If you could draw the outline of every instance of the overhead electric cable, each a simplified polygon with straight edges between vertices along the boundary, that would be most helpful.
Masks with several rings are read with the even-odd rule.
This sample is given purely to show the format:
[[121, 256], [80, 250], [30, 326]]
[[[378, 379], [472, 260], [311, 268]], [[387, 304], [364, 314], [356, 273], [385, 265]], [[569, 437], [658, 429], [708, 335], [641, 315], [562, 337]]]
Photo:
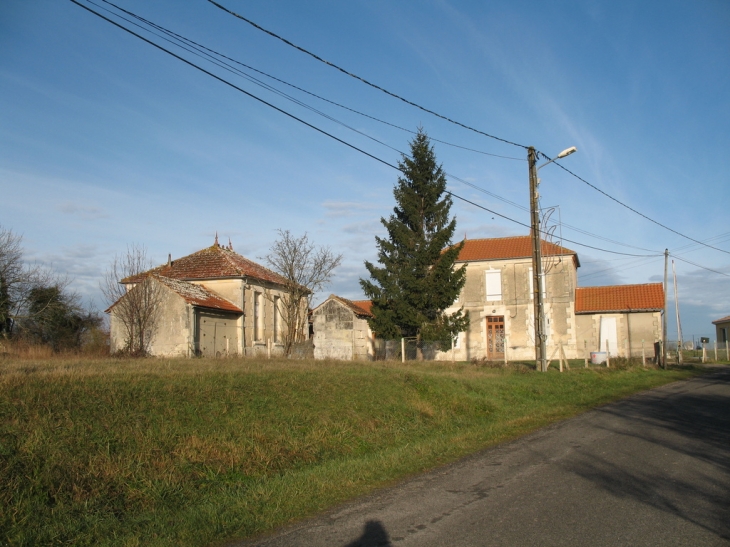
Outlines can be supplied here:
[[[156, 29], [179, 41], [189, 44], [199, 52], [192, 50], [148, 29], [97, 4], [92, 0], [85, 0], [89, 3], [172, 44], [209, 61], [223, 69], [238, 75], [259, 86], [283, 97], [331, 121], [401, 154], [406, 156], [404, 152], [343, 122], [264, 82], [200, 50], [205, 50], [263, 75], [329, 103], [412, 134], [415, 132], [376, 118], [317, 95], [222, 54], [161, 26], [130, 11], [120, 7], [108, 0], [101, 1]], [[635, 246], [610, 239], [581, 229], [566, 223], [560, 223], [565, 227], [591, 237], [626, 247], [654, 253], [658, 251]], [[447, 172], [449, 177], [488, 195], [523, 210], [529, 210], [525, 207]], [[520, 158], [511, 158], [504, 156], [499, 156], [446, 142], [432, 137], [431, 140], [452, 146], [487, 155], [518, 160]], [[545, 154], [540, 153], [547, 159]]]
[[[307, 90], [263, 71], [203, 45], [197, 42], [177, 33], [121, 7], [107, 0], [102, 1], [131, 16], [169, 35], [209, 52], [214, 55], [221, 57], [255, 72], [273, 80], [323, 101], [361, 116], [411, 134], [417, 134], [414, 131], [347, 106]], [[517, 161], [527, 161], [527, 159], [501, 155], [471, 148], [446, 141], [433, 137], [428, 137], [433, 141], [449, 146], [488, 156]], [[95, 5], [93, 1], [86, 0]]]
[[224, 79], [205, 69], [191, 62], [127, 28], [82, 4], [76, 0], [69, 0], [73, 3], [105, 20], [123, 30], [133, 35], [166, 53], [212, 77], [217, 80], [239, 91], [252, 98], [309, 127], [379, 162], [396, 169], [399, 169], [390, 163], [371, 154], [319, 128], [268, 102]]
[[403, 97], [371, 82], [339, 66], [324, 59], [304, 48], [299, 46], [269, 30], [262, 27], [256, 23], [245, 17], [232, 11], [213, 0], [207, 0], [212, 4], [224, 11], [244, 21], [254, 27], [298, 50], [333, 68], [368, 85], [421, 110], [464, 128], [493, 139], [528, 150], [528, 147], [490, 134], [445, 116], [418, 104]]
[[[418, 104], [377, 85], [339, 66], [324, 59], [310, 51], [263, 27], [251, 20], [225, 7], [214, 0], [207, 0], [220, 9], [240, 19], [261, 31], [314, 58], [366, 84], [410, 105], [464, 128], [494, 139], [519, 147], [526, 149], [529, 147], [490, 134], [454, 120]], [[683, 234], [659, 222], [654, 220], [603, 191], [580, 177], [560, 164], [556, 164], [572, 175], [633, 212], [654, 223], [680, 236], [695, 242], [699, 241]], [[708, 245], [707, 246], [716, 250], [730, 254], [728, 251]], [[545, 158], [550, 159], [550, 157], [540, 152]]]
[[[718, 248], [681, 233], [651, 218], [619, 200], [571, 171], [556, 161], [555, 164], [556, 165], [571, 175], [605, 196], [634, 213], [671, 232], [684, 238], [709, 248], [728, 254], [730, 254], [730, 251]], [[550, 161], [552, 159], [542, 152], [538, 153]]]
[[[191, 66], [236, 90], [260, 102], [322, 134], [385, 165], [402, 172], [399, 167], [343, 140], [264, 100], [186, 59], [114, 21], [75, 0], [69, 0], [73, 3], [160, 50]], [[464, 202], [514, 223], [530, 228], [530, 225], [506, 216], [460, 196], [448, 190], [444, 190], [447, 194]], [[626, 256], [647, 257], [656, 255], [638, 255], [608, 250], [564, 238], [564, 241], [588, 248], [604, 252]]]
[[671, 255], [676, 259], [687, 263], [702, 269], [715, 273], [728, 277], [730, 277], [730, 274], [711, 269], [701, 265], [695, 263], [685, 259], [679, 257], [675, 255]]

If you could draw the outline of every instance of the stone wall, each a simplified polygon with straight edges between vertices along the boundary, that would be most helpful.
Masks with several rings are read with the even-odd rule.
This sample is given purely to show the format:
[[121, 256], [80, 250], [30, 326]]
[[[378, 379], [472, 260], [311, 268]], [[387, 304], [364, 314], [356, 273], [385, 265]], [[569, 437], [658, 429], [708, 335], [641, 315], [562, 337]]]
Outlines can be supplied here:
[[372, 358], [372, 345], [370, 331], [366, 319], [357, 316], [351, 309], [334, 299], [330, 299], [314, 310], [313, 317], [314, 339], [314, 359], [338, 359], [342, 360], [367, 359]]

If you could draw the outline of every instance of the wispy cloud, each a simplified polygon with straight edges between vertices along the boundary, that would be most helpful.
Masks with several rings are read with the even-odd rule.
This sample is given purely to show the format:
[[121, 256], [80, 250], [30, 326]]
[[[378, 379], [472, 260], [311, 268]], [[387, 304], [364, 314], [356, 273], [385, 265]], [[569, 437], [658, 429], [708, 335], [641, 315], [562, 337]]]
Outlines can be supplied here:
[[76, 216], [84, 220], [95, 220], [105, 218], [109, 218], [109, 214], [99, 207], [84, 205], [68, 201], [56, 206], [57, 210], [65, 214]]
[[380, 207], [376, 204], [364, 202], [346, 201], [329, 201], [329, 200], [322, 203], [322, 207], [326, 210], [325, 216], [331, 218], [348, 217], [354, 214], [378, 210]]

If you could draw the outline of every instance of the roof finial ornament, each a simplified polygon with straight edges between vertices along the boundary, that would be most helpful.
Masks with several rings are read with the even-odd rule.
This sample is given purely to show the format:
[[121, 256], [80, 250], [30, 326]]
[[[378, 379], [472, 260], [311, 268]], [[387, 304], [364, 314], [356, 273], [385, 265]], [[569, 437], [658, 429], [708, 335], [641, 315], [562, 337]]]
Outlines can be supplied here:
[[232, 243], [230, 237], [228, 239], [228, 249], [232, 251], [233, 251], [233, 248]]
[[215, 247], [219, 247], [218, 236], [217, 230], [216, 229], [215, 236], [214, 245]]

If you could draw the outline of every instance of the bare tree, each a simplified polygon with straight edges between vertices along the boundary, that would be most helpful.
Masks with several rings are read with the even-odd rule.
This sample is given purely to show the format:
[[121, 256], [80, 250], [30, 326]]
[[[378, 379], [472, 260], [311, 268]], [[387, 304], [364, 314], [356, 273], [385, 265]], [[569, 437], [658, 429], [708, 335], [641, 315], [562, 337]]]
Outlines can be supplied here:
[[153, 264], [148, 260], [145, 246], [133, 245], [127, 247], [126, 253], [116, 256], [106, 272], [100, 287], [110, 307], [112, 331], [119, 328], [124, 336], [124, 350], [130, 354], [142, 356], [148, 353], [149, 345], [156, 331], [160, 315], [160, 308], [163, 288], [149, 271]]
[[8, 339], [16, 333], [20, 319], [27, 317], [28, 313], [28, 300], [33, 290], [54, 284], [66, 286], [67, 281], [53, 275], [50, 271], [40, 267], [26, 264], [23, 258], [22, 237], [11, 230], [0, 226], [0, 337]]
[[334, 275], [334, 269], [341, 264], [342, 254], [336, 255], [327, 247], [318, 247], [311, 243], [306, 233], [300, 237], [296, 237], [288, 230], [278, 230], [279, 237], [272, 246], [266, 260], [269, 266], [286, 279], [285, 294], [279, 298], [279, 312], [284, 328], [283, 338], [285, 354], [290, 355], [293, 344], [305, 341], [308, 333], [308, 313], [314, 294], [325, 287]]

